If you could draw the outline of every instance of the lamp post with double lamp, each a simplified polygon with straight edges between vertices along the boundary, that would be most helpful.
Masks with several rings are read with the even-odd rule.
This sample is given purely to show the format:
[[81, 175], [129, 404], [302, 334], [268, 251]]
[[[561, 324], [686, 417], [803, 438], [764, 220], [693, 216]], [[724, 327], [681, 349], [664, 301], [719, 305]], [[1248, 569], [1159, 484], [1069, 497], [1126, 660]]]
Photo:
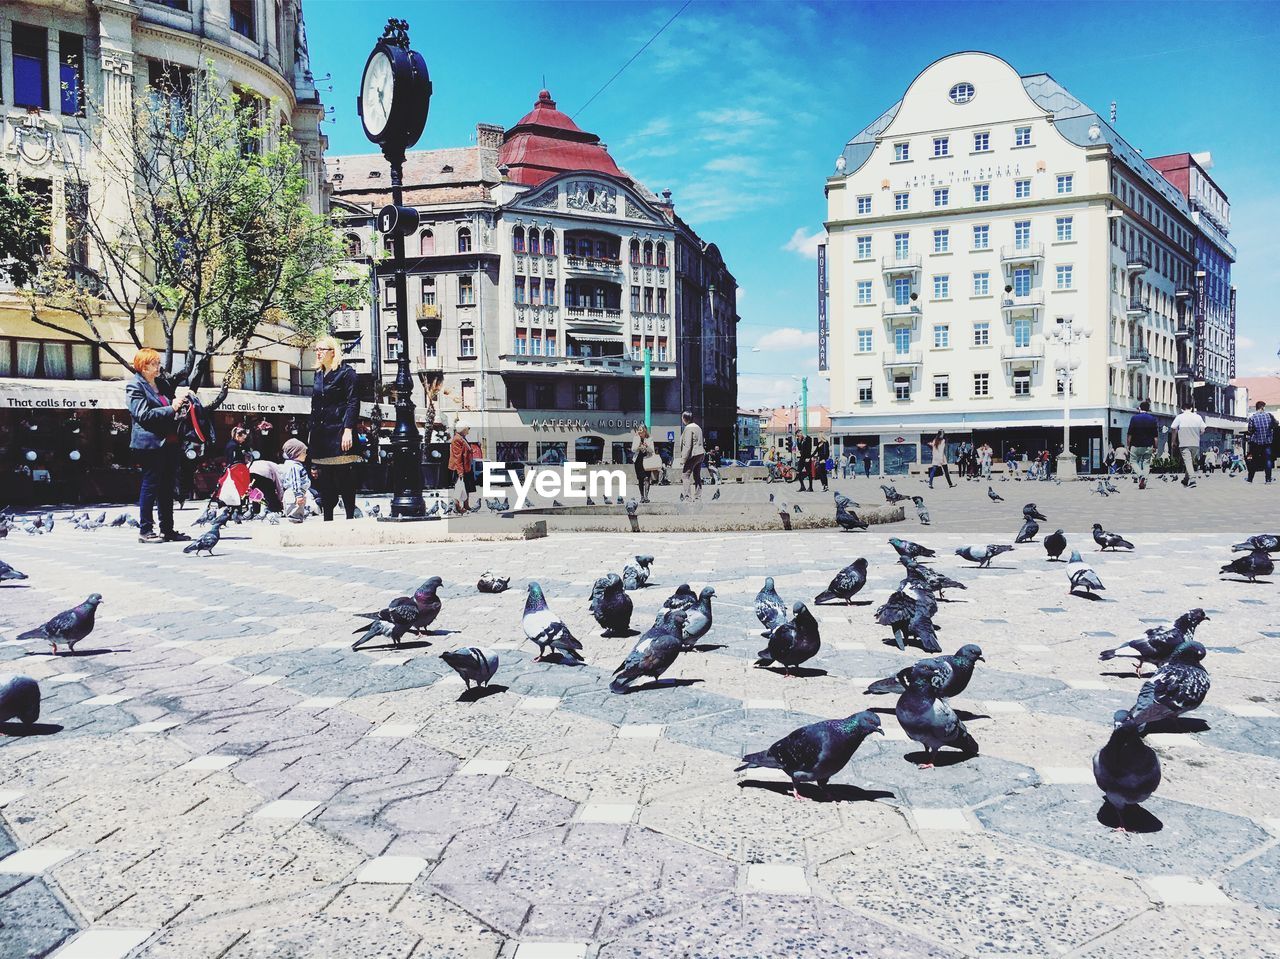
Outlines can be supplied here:
[[1063, 347], [1063, 355], [1055, 364], [1056, 372], [1062, 377], [1064, 402], [1063, 449], [1057, 458], [1057, 476], [1062, 480], [1077, 478], [1077, 461], [1071, 451], [1070, 442], [1070, 413], [1072, 381], [1080, 364], [1080, 357], [1072, 357], [1072, 347], [1088, 339], [1092, 331], [1084, 324], [1076, 326], [1071, 318], [1066, 318], [1059, 323], [1050, 336]]

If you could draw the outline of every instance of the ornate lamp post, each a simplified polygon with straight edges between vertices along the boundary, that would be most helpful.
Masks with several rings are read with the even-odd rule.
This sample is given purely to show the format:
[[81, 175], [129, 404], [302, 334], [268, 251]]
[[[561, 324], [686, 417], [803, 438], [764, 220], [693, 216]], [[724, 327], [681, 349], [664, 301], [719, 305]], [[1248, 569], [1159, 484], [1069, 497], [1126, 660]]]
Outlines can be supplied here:
[[[414, 232], [419, 224], [417, 210], [403, 206], [402, 171], [406, 150], [417, 143], [427, 120], [432, 87], [423, 56], [409, 48], [407, 21], [391, 19], [366, 62], [357, 107], [367, 138], [379, 146], [391, 167], [392, 204], [380, 209], [376, 227], [392, 241], [393, 275], [396, 292], [396, 320], [400, 351], [393, 389], [396, 423], [391, 439], [391, 519], [422, 518], [426, 512], [422, 494], [421, 439], [414, 422], [413, 383], [408, 350], [408, 311], [403, 237]], [[382, 349], [381, 336], [375, 336], [374, 349]]]
[[1063, 450], [1057, 458], [1057, 474], [1060, 479], [1075, 479], [1077, 475], [1077, 460], [1071, 452], [1070, 443], [1070, 419], [1071, 387], [1075, 371], [1080, 365], [1080, 357], [1072, 357], [1072, 346], [1085, 340], [1091, 335], [1091, 330], [1085, 325], [1075, 327], [1071, 318], [1067, 318], [1052, 331], [1052, 337], [1064, 347], [1063, 357], [1055, 364], [1057, 373], [1063, 377], [1064, 413], [1064, 431]]

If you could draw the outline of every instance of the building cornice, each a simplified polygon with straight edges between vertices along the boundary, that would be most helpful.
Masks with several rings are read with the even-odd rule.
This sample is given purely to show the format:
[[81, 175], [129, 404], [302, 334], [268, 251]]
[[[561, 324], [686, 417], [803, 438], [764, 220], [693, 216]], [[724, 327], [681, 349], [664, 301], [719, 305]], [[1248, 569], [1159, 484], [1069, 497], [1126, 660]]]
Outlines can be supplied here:
[[963, 217], [967, 223], [979, 219], [987, 212], [1003, 212], [1025, 210], [1040, 210], [1051, 207], [1062, 207], [1078, 205], [1083, 202], [1087, 205], [1098, 205], [1117, 201], [1111, 193], [1073, 194], [1066, 197], [1055, 196], [1039, 199], [985, 204], [980, 207], [964, 206], [911, 211], [886, 215], [826, 221], [823, 226], [829, 233], [834, 229], [872, 226], [880, 224], [893, 224], [922, 219], [937, 219]]
[[[135, 37], [146, 37], [167, 46], [178, 43], [189, 49], [193, 49], [197, 55], [196, 67], [202, 66], [205, 59], [214, 54], [223, 57], [256, 76], [269, 78], [278, 91], [284, 91], [284, 95], [277, 98], [288, 104], [290, 112], [298, 105], [297, 95], [290, 81], [278, 71], [230, 46], [214, 41], [202, 36], [159, 24], [139, 21], [135, 26]], [[231, 82], [242, 82], [242, 77], [222, 77]], [[135, 46], [133, 57], [147, 56]], [[257, 90], [261, 95], [268, 91]]]

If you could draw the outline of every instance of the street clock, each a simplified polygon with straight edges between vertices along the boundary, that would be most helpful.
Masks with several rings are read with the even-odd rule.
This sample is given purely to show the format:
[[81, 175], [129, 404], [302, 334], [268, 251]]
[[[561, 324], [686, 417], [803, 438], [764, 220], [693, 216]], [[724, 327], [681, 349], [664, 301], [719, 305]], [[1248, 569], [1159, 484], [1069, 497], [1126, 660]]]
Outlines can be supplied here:
[[425, 126], [432, 88], [424, 58], [408, 46], [407, 24], [403, 21], [392, 20], [370, 54], [363, 73], [357, 107], [367, 139], [381, 146], [388, 155], [400, 154], [417, 143]]

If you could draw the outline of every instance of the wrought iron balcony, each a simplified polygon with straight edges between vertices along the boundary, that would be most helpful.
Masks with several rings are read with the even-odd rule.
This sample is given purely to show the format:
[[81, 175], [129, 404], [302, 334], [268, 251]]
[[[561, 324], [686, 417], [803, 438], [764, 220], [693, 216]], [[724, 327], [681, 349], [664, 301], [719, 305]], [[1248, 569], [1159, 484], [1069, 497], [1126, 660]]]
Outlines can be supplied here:
[[1125, 265], [1127, 270], [1144, 271], [1151, 267], [1151, 258], [1149, 254], [1143, 251], [1131, 250], [1125, 250]]
[[418, 305], [417, 314], [418, 319], [438, 319], [440, 316], [440, 309], [438, 304], [432, 304], [422, 303]]
[[1151, 359], [1150, 352], [1144, 348], [1133, 347], [1129, 351], [1126, 364], [1130, 366], [1140, 366], [1148, 364]]
[[1149, 313], [1149, 307], [1138, 297], [1130, 296], [1126, 309], [1126, 314], [1130, 316], [1141, 316]]
[[1194, 329], [1192, 325], [1184, 321], [1177, 323], [1174, 332], [1176, 337], [1180, 339], [1184, 338], [1188, 338], [1194, 335]]
[[1194, 372], [1194, 368], [1188, 364], [1180, 364], [1176, 367], [1175, 374], [1175, 380], [1188, 380], [1192, 379]]

